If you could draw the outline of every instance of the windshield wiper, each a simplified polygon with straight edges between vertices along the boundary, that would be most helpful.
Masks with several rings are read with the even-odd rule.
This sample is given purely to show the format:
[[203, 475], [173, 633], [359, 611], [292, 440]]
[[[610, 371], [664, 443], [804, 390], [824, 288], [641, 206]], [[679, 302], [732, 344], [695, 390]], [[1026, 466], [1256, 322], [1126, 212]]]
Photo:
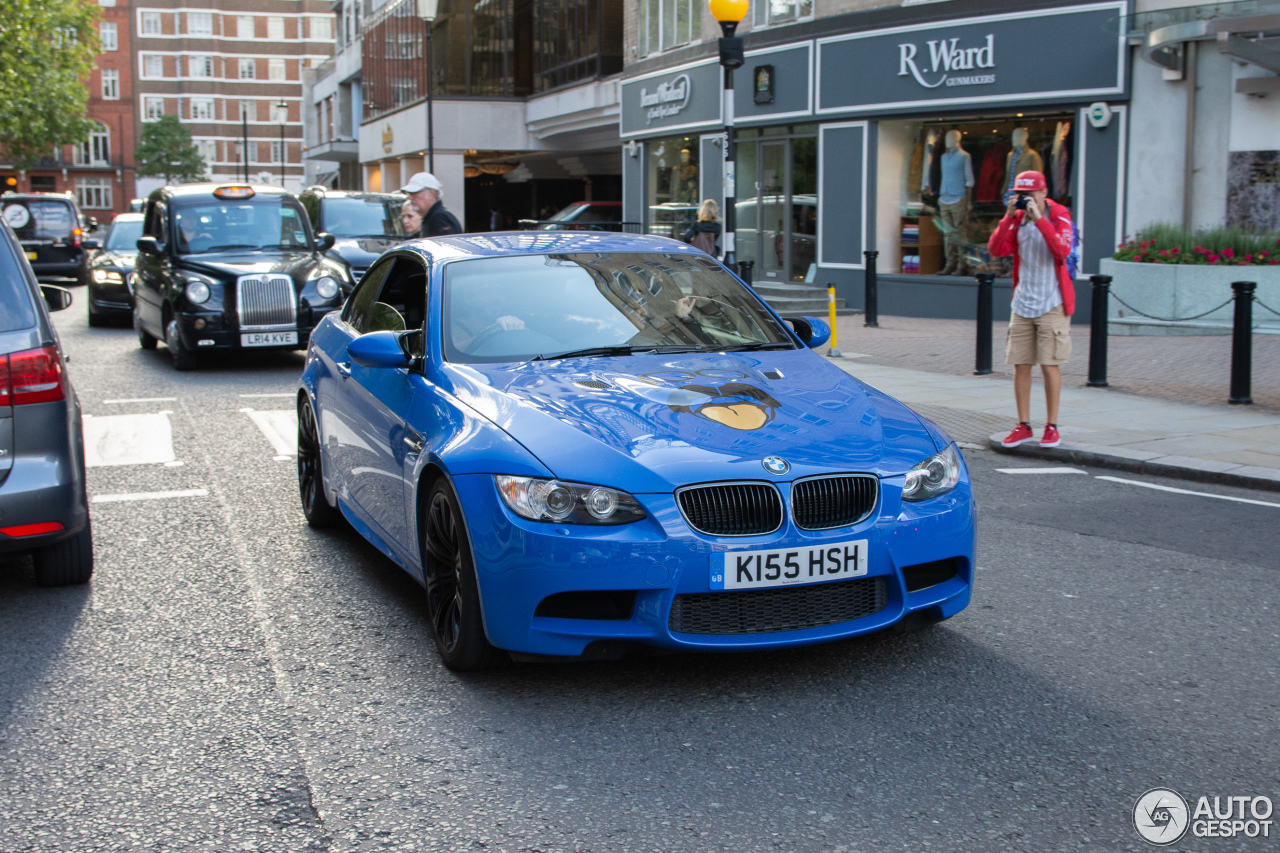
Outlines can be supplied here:
[[752, 351], [782, 349], [795, 349], [794, 343], [788, 342], [752, 342], [743, 344], [727, 346], [722, 348], [723, 351]]
[[233, 249], [256, 249], [261, 248], [255, 244], [226, 244], [208, 247], [198, 252], [192, 252], [192, 254], [200, 254]]
[[615, 345], [586, 348], [559, 353], [541, 354], [534, 356], [530, 361], [599, 356], [621, 356], [635, 354], [662, 354], [709, 351], [707, 347], [680, 345], [643, 345], [639, 346], [625, 345]]

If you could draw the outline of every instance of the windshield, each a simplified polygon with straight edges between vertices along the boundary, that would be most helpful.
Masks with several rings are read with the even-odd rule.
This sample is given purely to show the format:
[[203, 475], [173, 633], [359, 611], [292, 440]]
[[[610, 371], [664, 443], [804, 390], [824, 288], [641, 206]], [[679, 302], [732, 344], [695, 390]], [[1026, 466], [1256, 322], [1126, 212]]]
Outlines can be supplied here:
[[75, 218], [70, 204], [64, 201], [29, 199], [3, 203], [3, 217], [21, 240], [44, 239], [65, 239], [71, 236], [75, 223]]
[[453, 262], [446, 267], [444, 283], [443, 327], [446, 359], [463, 363], [504, 362], [566, 357], [585, 349], [584, 355], [622, 355], [659, 348], [663, 351], [723, 351], [727, 349], [794, 348], [793, 340], [751, 292], [713, 260], [680, 254], [650, 253], [581, 253], [484, 258]]
[[112, 224], [105, 243], [105, 248], [109, 250], [128, 252], [136, 252], [136, 242], [142, 235], [143, 219], [119, 221]]
[[323, 200], [323, 230], [340, 238], [367, 237], [406, 237], [405, 232], [401, 224], [400, 213], [404, 198], [387, 199], [327, 198]]
[[178, 207], [173, 214], [174, 233], [179, 254], [198, 254], [236, 249], [259, 250], [289, 250], [308, 249], [310, 245], [302, 211], [292, 200], [266, 198], [261, 201], [222, 201]]

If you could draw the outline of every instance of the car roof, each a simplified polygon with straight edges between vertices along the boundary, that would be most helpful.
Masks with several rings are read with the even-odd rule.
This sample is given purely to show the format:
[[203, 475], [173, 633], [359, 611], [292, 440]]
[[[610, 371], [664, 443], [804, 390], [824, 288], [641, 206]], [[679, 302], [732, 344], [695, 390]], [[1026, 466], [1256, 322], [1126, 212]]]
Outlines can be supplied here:
[[572, 253], [656, 253], [702, 255], [701, 251], [688, 244], [672, 239], [658, 236], [592, 231], [507, 231], [409, 240], [396, 248], [411, 250], [431, 260], [449, 260], [463, 258]]
[[0, 197], [0, 203], [16, 200], [55, 200], [74, 203], [75, 200], [73, 195], [69, 193], [25, 192], [27, 193], [6, 193]]
[[162, 187], [154, 191], [150, 197], [176, 198], [188, 198], [198, 196], [211, 196], [215, 190], [221, 187], [243, 187], [248, 186], [254, 190], [255, 196], [266, 195], [292, 197], [292, 193], [279, 186], [256, 184], [231, 181], [227, 182], [204, 182]]
[[141, 213], [136, 213], [127, 212], [123, 213], [117, 214], [113, 220], [113, 224], [117, 222], [144, 221], [145, 215]]
[[331, 190], [306, 190], [305, 194], [314, 195], [325, 199], [334, 198], [346, 198], [388, 200], [404, 200], [408, 196], [403, 194], [355, 191]]

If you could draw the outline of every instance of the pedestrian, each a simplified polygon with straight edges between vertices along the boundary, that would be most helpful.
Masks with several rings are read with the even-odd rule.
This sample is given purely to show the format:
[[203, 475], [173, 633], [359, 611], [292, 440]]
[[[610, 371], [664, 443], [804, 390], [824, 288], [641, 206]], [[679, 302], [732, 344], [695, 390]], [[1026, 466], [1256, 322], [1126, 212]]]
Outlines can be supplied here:
[[683, 232], [683, 241], [713, 256], [719, 256], [719, 239], [722, 231], [722, 227], [719, 221], [719, 209], [716, 201], [709, 198], [702, 202], [697, 221]]
[[1006, 362], [1015, 368], [1014, 389], [1019, 423], [1003, 441], [1005, 447], [1016, 447], [1035, 438], [1030, 422], [1030, 400], [1033, 365], [1040, 365], [1045, 388], [1047, 421], [1040, 443], [1045, 448], [1059, 445], [1058, 417], [1061, 386], [1060, 365], [1067, 363], [1071, 353], [1070, 318], [1074, 311], [1075, 294], [1066, 261], [1072, 250], [1074, 230], [1068, 209], [1047, 199], [1046, 179], [1040, 171], [1024, 171], [1015, 176], [1014, 195], [1009, 198], [1006, 213], [989, 239], [988, 249], [993, 257], [1012, 257], [1013, 295], [1011, 316], [1007, 335]]
[[463, 234], [464, 230], [456, 217], [443, 206], [440, 181], [429, 172], [421, 172], [413, 175], [408, 183], [400, 191], [408, 194], [415, 207], [422, 218], [422, 224], [417, 237], [430, 237]]
[[418, 236], [422, 226], [422, 217], [411, 199], [406, 199], [401, 207], [400, 218], [404, 234], [410, 238]]
[[489, 227], [489, 231], [496, 231], [503, 230], [504, 226], [504, 218], [501, 212], [496, 208], [491, 208]]

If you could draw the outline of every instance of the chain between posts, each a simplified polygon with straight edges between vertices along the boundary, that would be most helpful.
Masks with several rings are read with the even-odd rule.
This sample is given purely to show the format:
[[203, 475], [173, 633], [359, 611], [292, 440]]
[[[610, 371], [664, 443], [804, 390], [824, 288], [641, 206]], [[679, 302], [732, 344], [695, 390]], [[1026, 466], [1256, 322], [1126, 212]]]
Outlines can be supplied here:
[[1120, 304], [1137, 314], [1143, 317], [1164, 322], [1183, 322], [1201, 318], [1231, 304], [1235, 298], [1230, 298], [1219, 305], [1203, 313], [1188, 317], [1182, 318], [1164, 318], [1149, 314], [1137, 309], [1130, 305], [1118, 296], [1112, 291], [1111, 296]]

